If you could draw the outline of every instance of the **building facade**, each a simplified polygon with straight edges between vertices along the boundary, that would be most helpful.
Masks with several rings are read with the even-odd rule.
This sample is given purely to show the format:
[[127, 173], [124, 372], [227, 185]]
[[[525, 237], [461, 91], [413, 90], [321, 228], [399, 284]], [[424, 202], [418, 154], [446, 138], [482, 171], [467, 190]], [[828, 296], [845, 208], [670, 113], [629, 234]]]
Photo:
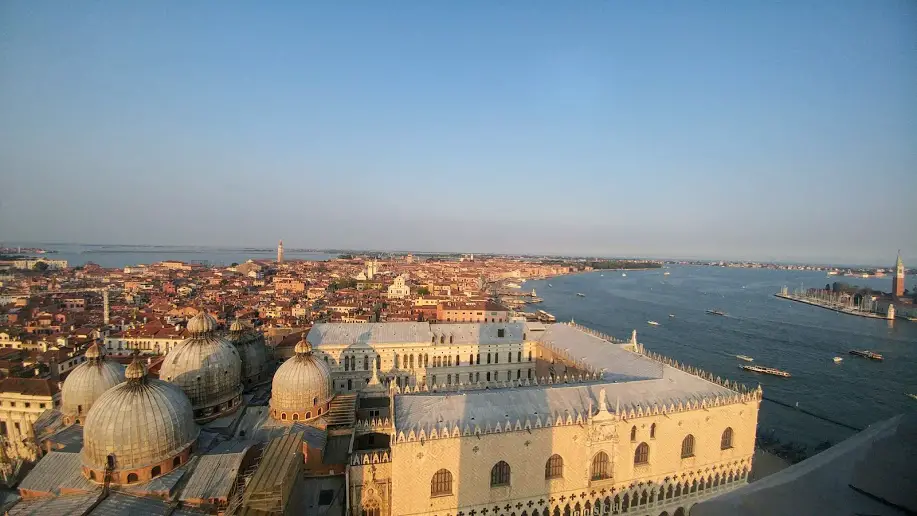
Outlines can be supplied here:
[[10, 377], [0, 381], [0, 437], [8, 455], [25, 460], [35, 460], [40, 452], [36, 444], [32, 425], [46, 409], [57, 409], [61, 402], [61, 395], [56, 382], [47, 379]]

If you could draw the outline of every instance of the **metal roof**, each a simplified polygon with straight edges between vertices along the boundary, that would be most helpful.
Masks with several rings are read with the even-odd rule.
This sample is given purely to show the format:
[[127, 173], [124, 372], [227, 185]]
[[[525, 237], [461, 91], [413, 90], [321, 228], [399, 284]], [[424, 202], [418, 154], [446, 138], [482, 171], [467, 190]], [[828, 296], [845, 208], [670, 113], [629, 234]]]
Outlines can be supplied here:
[[92, 516], [128, 516], [133, 515], [168, 516], [171, 512], [171, 508], [168, 502], [159, 499], [134, 496], [122, 493], [112, 492], [93, 509], [90, 514]]
[[89, 494], [71, 495], [59, 497], [51, 497], [25, 500], [21, 500], [9, 509], [6, 514], [10, 516], [81, 516], [89, 510], [99, 497], [101, 493], [91, 493]]
[[298, 467], [297, 462], [302, 462], [302, 446], [303, 436], [302, 432], [294, 432], [271, 441], [263, 453], [261, 462], [251, 479], [244, 493], [245, 505], [266, 494], [280, 493], [283, 481], [289, 478], [290, 469]]
[[[524, 323], [485, 323], [471, 324], [467, 323], [451, 324], [446, 324], [434, 324], [429, 327], [438, 341], [440, 336], [444, 336], [447, 343], [451, 336], [453, 344], [478, 344], [482, 345], [512, 343], [523, 343]], [[504, 337], [499, 336], [499, 329], [504, 329]]]
[[237, 477], [248, 448], [234, 453], [224, 453], [208, 454], [200, 456], [197, 464], [181, 494], [181, 499], [188, 500], [224, 499], [228, 498]]
[[[307, 340], [316, 349], [329, 346], [367, 347], [389, 344], [417, 344], [432, 343], [434, 336], [452, 337], [452, 344], [493, 344], [522, 342], [525, 329], [525, 323], [472, 323], [450, 324], [432, 324], [424, 322], [386, 322], [382, 323], [316, 323], [308, 333]], [[504, 337], [499, 337], [499, 329], [504, 329]]]
[[101, 488], [83, 477], [81, 467], [82, 463], [80, 453], [52, 451], [43, 457], [20, 483], [18, 488], [31, 491], [59, 494], [62, 489], [82, 490], [87, 492], [100, 491]]
[[144, 483], [121, 487], [125, 492], [140, 495], [156, 493], [168, 493], [172, 494], [178, 483], [189, 471], [193, 469], [199, 458], [198, 456], [192, 456], [190, 460], [184, 464], [161, 476]]
[[57, 451], [72, 452], [80, 452], [83, 446], [83, 428], [79, 425], [75, 424], [63, 428], [46, 439], [55, 445], [62, 447]]
[[736, 394], [732, 390], [629, 350], [627, 344], [614, 343], [565, 324], [553, 324], [537, 339], [544, 345], [567, 354], [602, 372], [600, 380], [571, 384], [560, 383], [492, 390], [401, 395], [395, 398], [394, 418], [397, 432], [415, 430], [458, 426], [461, 430], [467, 425], [473, 430], [476, 424], [483, 430], [489, 425], [532, 421], [552, 417], [582, 414], [585, 418], [590, 408], [598, 409], [600, 390], [606, 390], [606, 409], [613, 413], [618, 405], [624, 411], [640, 405], [649, 406], [699, 400], [705, 396], [726, 396]]

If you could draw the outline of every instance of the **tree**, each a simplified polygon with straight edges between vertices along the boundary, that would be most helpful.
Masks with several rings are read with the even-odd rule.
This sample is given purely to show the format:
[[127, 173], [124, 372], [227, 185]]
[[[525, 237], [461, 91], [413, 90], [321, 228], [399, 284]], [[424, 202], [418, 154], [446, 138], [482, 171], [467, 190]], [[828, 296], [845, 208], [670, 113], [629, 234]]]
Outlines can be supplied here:
[[421, 296], [426, 296], [430, 294], [429, 290], [426, 286], [422, 286], [417, 289], [417, 294]]
[[44, 272], [48, 270], [49, 266], [45, 261], [37, 261], [33, 266], [33, 270], [40, 272]]

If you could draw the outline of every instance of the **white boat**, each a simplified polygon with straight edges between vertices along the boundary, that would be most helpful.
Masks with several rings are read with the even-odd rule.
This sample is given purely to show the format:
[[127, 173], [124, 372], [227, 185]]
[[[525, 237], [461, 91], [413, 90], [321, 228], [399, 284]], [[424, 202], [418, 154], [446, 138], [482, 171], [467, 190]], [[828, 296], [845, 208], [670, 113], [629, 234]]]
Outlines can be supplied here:
[[907, 397], [908, 396], [916, 400], [917, 400], [917, 394], [907, 393]]
[[676, 316], [673, 314], [669, 314], [670, 319], [671, 318], [673, 318]]
[[833, 359], [833, 360], [835, 363], [839, 363], [843, 361], [843, 359], [844, 358], [835, 356]]
[[627, 276], [626, 273], [622, 273], [622, 277], [626, 277]]
[[601, 275], [600, 273], [600, 277], [603, 277], [604, 276], [603, 272]]
[[581, 293], [576, 293], [576, 296], [581, 297], [586, 297], [585, 294]]
[[665, 273], [664, 271], [664, 276], [666, 276], [670, 275], [670, 272], [666, 271]]
[[754, 360], [753, 358], [748, 356], [742, 355], [736, 355], [736, 358], [748, 362], [753, 362]]
[[658, 322], [654, 321], [650, 320], [652, 321], [647, 321], [647, 324], [655, 326], [658, 326], [659, 324]]
[[551, 285], [550, 283], [546, 286], [551, 287], [552, 287], [552, 283]]

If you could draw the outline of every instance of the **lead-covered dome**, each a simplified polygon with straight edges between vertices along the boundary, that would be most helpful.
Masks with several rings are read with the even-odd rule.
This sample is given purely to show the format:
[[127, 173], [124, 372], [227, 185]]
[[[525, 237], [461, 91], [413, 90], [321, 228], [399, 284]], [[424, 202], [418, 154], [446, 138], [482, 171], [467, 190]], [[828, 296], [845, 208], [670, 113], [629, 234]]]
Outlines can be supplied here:
[[191, 335], [167, 354], [160, 370], [159, 377], [180, 387], [191, 401], [196, 421], [205, 422], [235, 411], [241, 403], [241, 359], [235, 347], [216, 333], [217, 325], [213, 317], [202, 311], [189, 321], [187, 327]]
[[163, 381], [147, 378], [142, 364], [135, 360], [125, 371], [126, 381], [108, 390], [96, 400], [89, 412], [84, 425], [82, 457], [84, 474], [91, 480], [102, 483], [106, 467], [111, 459], [113, 468], [112, 483], [124, 484], [147, 480], [165, 473], [186, 462], [199, 435], [199, 427], [194, 421], [191, 403], [179, 387]]
[[320, 416], [327, 411], [334, 394], [330, 370], [326, 363], [315, 358], [304, 334], [294, 349], [295, 355], [280, 366], [274, 374], [270, 404], [272, 418], [280, 420], [307, 420]]
[[228, 337], [229, 341], [236, 347], [242, 361], [242, 381], [245, 386], [251, 386], [265, 383], [270, 377], [268, 351], [261, 333], [247, 329], [238, 319], [231, 324]]
[[61, 390], [62, 401], [61, 410], [66, 424], [83, 421], [95, 401], [107, 390], [119, 384], [125, 380], [124, 369], [120, 364], [105, 359], [104, 354], [97, 343], [93, 343], [85, 353], [86, 361], [72, 370], [63, 383]]

